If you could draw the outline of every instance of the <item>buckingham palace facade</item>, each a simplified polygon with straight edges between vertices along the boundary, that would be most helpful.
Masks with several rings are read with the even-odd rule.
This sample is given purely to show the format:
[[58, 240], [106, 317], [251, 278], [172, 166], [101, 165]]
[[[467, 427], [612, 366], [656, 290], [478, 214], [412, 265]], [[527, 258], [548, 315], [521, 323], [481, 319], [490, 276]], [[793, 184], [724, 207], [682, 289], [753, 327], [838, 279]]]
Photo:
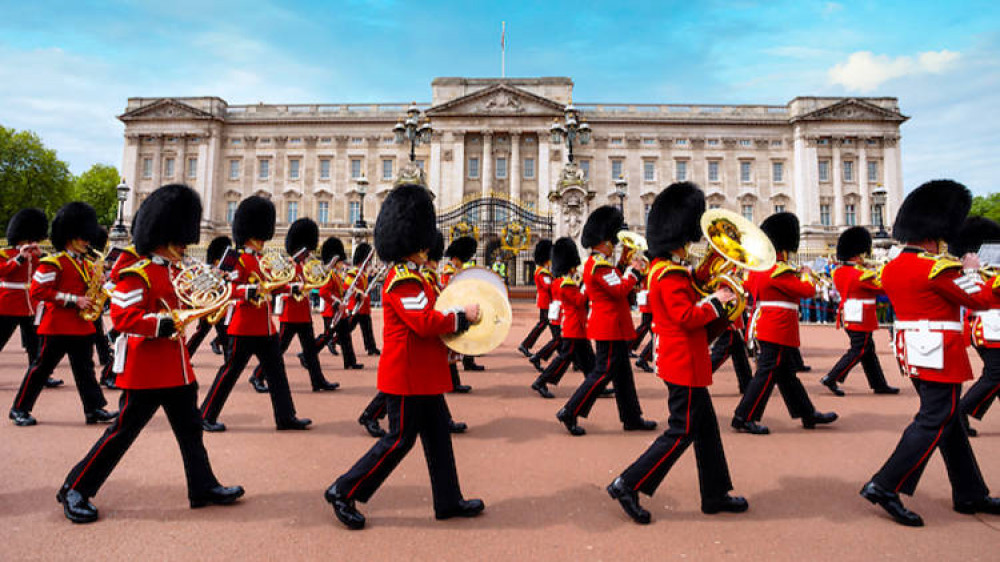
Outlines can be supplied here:
[[[903, 197], [899, 126], [906, 120], [895, 98], [797, 97], [785, 105], [716, 105], [593, 103], [574, 101], [571, 78], [438, 78], [432, 81], [430, 103], [415, 103], [434, 130], [429, 143], [417, 146], [415, 164], [422, 168], [441, 212], [481, 196], [502, 196], [542, 216], [554, 213], [551, 196], [568, 158], [566, 145], [552, 140], [549, 129], [571, 102], [593, 130], [590, 143], [574, 146], [574, 156], [594, 204], [623, 204], [628, 223], [641, 232], [648, 206], [659, 190], [676, 180], [692, 180], [704, 188], [710, 206], [731, 209], [758, 223], [775, 211], [794, 211], [803, 225], [804, 247], [822, 251], [846, 225], [890, 226]], [[126, 206], [127, 217], [148, 192], [170, 181], [188, 183], [203, 195], [205, 235], [225, 233], [239, 200], [254, 193], [269, 197], [277, 204], [279, 233], [298, 217], [311, 216], [320, 224], [323, 235], [358, 237], [357, 220], [362, 213], [370, 226], [401, 167], [409, 161], [409, 144], [395, 144], [392, 129], [411, 104], [348, 103], [231, 105], [219, 97], [131, 98], [120, 120], [126, 125], [122, 173], [134, 189]]]

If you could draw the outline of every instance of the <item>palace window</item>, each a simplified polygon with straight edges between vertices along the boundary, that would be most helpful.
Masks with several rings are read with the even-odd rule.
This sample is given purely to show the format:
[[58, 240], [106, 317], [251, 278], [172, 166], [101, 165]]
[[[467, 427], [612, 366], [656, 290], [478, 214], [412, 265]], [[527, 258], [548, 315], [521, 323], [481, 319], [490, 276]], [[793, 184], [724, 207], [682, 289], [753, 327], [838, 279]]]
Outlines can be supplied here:
[[743, 139], [739, 140], [739, 145], [742, 147], [750, 147], [752, 144], [751, 140], [747, 139]]
[[844, 139], [843, 142], [844, 145], [853, 145], [853, 140], [851, 139]]
[[853, 203], [849, 203], [845, 205], [845, 222], [847, 226], [854, 226], [857, 224], [856, 217], [856, 207]]
[[269, 167], [270, 161], [267, 159], [260, 159], [258, 166], [258, 180], [268, 180], [270, 174]]
[[829, 204], [825, 203], [820, 205], [820, 220], [822, 226], [831, 226], [830, 208]]
[[302, 143], [302, 139], [300, 138], [293, 138], [289, 140], [289, 144], [300, 144]]
[[363, 144], [364, 140], [363, 138], [359, 137], [351, 137], [350, 140], [350, 144], [355, 145], [359, 145]]
[[687, 181], [687, 162], [683, 160], [678, 160], [675, 164], [675, 181]]
[[329, 203], [325, 201], [318, 202], [317, 211], [317, 220], [320, 225], [325, 225], [329, 223]]
[[827, 160], [820, 160], [818, 163], [818, 177], [819, 181], [824, 182], [829, 182], [829, 166], [830, 162]]
[[226, 208], [226, 218], [227, 224], [232, 224], [238, 204], [238, 202], [234, 201], [228, 201]]
[[784, 180], [783, 176], [784, 168], [783, 162], [772, 162], [772, 181], [775, 183], [782, 183]]
[[287, 223], [290, 224], [298, 219], [298, 202], [294, 201], [289, 201], [287, 204]]
[[708, 206], [709, 209], [719, 209], [721, 208], [721, 204], [713, 202], [714, 203], [709, 203]]
[[867, 144], [870, 146], [875, 146], [877, 143], [876, 139], [867, 139]]
[[393, 180], [393, 159], [382, 159], [382, 180]]
[[414, 161], [415, 166], [420, 170], [424, 170], [425, 168], [424, 160], [420, 159], [418, 159]]
[[146, 179], [152, 178], [152, 158], [144, 158], [143, 160], [142, 173], [142, 177]]
[[753, 204], [744, 203], [741, 207], [741, 213], [744, 218], [750, 222], [754, 222], [754, 208]]
[[623, 160], [619, 159], [612, 159], [611, 162], [611, 174], [612, 180], [619, 178], [623, 175]]
[[643, 144], [647, 146], [655, 146], [656, 144], [656, 139], [652, 138], [647, 138], [643, 139]]
[[330, 179], [331, 173], [331, 159], [325, 158], [320, 160], [320, 166], [319, 179]]
[[615, 137], [610, 139], [610, 143], [608, 144], [612, 145], [619, 146], [624, 144], [624, 139], [620, 137]]
[[238, 180], [240, 176], [240, 161], [235, 159], [229, 161], [229, 180]]
[[580, 170], [582, 171], [584, 180], [590, 180], [590, 160], [581, 160], [579, 162]]
[[470, 157], [468, 160], [468, 178], [473, 179], [478, 179], [480, 174], [479, 169], [479, 157]]
[[535, 158], [524, 158], [523, 163], [523, 177], [526, 179], [535, 179]]
[[359, 158], [352, 158], [350, 161], [350, 175], [351, 179], [357, 179], [362, 177], [362, 160]]
[[164, 173], [165, 177], [170, 178], [174, 177], [174, 170], [175, 158], [166, 158], [164, 164]]
[[774, 207], [774, 213], [781, 213], [785, 212], [785, 205], [783, 204], [775, 204]]
[[651, 208], [651, 204], [644, 204], [643, 206], [644, 220], [644, 226], [648, 226], [648, 218], [649, 212]]
[[685, 146], [689, 143], [687, 139], [676, 139], [675, 141], [675, 145], [680, 146]]
[[240, 138], [231, 138], [230, 140], [230, 144], [233, 145], [238, 145], [242, 142]]
[[829, 145], [829, 139], [827, 138], [817, 139], [817, 145], [824, 146]]
[[751, 177], [752, 163], [748, 161], [740, 161], [740, 181], [743, 183], [747, 183], [751, 182]]
[[873, 224], [879, 227], [884, 227], [884, 219], [882, 215], [882, 205], [871, 205], [871, 212], [872, 220]]
[[187, 178], [192, 179], [197, 178], [197, 158], [187, 158]]
[[656, 179], [655, 166], [656, 162], [651, 160], [647, 160], [643, 162], [643, 177], [644, 181], [649, 182], [654, 182]]
[[719, 182], [719, 168], [720, 162], [717, 160], [710, 160], [708, 163], [708, 180], [711, 182]]
[[709, 146], [718, 146], [719, 144], [719, 140], [717, 139], [707, 139], [706, 141], [706, 145]]
[[289, 159], [289, 180], [295, 180], [299, 179], [300, 175], [300, 160], [296, 158], [297, 159]]
[[360, 202], [356, 201], [351, 201], [348, 205], [348, 219], [350, 224], [355, 224], [359, 220], [360, 216]]
[[854, 161], [850, 160], [846, 160], [842, 162], [843, 172], [843, 181], [848, 182], [854, 182]]
[[497, 157], [495, 160], [495, 177], [498, 179], [507, 179], [507, 157]]
[[779, 148], [782, 147], [783, 143], [781, 140], [772, 140], [770, 144], [771, 147]]
[[877, 182], [879, 177], [878, 162], [876, 161], [867, 161], [867, 174], [869, 182]]

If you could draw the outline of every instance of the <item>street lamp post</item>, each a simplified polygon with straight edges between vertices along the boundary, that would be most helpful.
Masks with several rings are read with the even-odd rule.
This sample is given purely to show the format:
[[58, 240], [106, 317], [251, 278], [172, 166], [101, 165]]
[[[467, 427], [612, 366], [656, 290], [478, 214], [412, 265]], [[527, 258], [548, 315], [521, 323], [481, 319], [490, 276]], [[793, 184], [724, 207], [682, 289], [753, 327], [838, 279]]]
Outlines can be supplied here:
[[123, 241], [128, 239], [128, 231], [124, 224], [124, 205], [131, 190], [123, 177], [120, 184], [116, 188], [116, 196], [118, 204], [118, 215], [117, 222], [112, 229], [110, 238], [114, 241], [119, 240]]
[[885, 228], [885, 208], [887, 201], [887, 189], [881, 184], [877, 184], [876, 188], [872, 190], [872, 199], [874, 204], [875, 216], [874, 226], [878, 228], [875, 237], [879, 239], [888, 239], [889, 235]]
[[425, 118], [423, 123], [420, 123], [421, 112], [414, 102], [408, 108], [404, 119], [396, 123], [393, 129], [396, 144], [401, 144], [408, 140], [410, 144], [409, 160], [411, 163], [415, 161], [415, 149], [420, 144], [429, 144], [431, 140], [431, 136], [433, 131], [428, 118]]
[[623, 174], [613, 181], [615, 192], [618, 197], [618, 207], [623, 216], [625, 215], [624, 201], [627, 196], [627, 191], [628, 183]]
[[564, 122], [560, 123], [558, 119], [554, 120], [550, 128], [552, 143], [561, 143], [565, 139], [568, 151], [568, 159], [571, 164], [574, 160], [574, 155], [573, 150], [574, 142], [577, 141], [581, 144], [589, 144], [591, 136], [591, 129], [588, 123], [580, 120], [580, 113], [571, 102], [565, 108]]
[[360, 198], [358, 218], [354, 224], [354, 228], [359, 229], [367, 229], [367, 225], [364, 216], [364, 200], [369, 182], [364, 176], [362, 176], [356, 180], [357, 190]]

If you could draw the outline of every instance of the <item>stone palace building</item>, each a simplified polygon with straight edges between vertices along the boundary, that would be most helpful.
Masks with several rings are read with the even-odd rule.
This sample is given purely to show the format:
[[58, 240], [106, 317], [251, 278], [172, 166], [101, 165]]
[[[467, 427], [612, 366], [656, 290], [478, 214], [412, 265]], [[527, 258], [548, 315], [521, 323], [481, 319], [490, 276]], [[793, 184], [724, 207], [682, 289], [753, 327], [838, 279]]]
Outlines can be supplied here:
[[[774, 211], [794, 211], [803, 223], [804, 251], [825, 252], [844, 226], [890, 226], [903, 196], [900, 151], [900, 125], [906, 120], [895, 98], [797, 97], [785, 105], [717, 105], [594, 103], [573, 101], [573, 80], [559, 77], [535, 78], [436, 78], [431, 85], [431, 102], [416, 103], [433, 130], [430, 142], [416, 147], [416, 164], [423, 170], [441, 213], [481, 197], [501, 197], [534, 215], [551, 218], [551, 235], [576, 234], [585, 211], [603, 203], [624, 205], [628, 225], [641, 232], [650, 200], [665, 186], [676, 180], [692, 180], [704, 188], [710, 206], [733, 210], [758, 223]], [[231, 105], [219, 97], [131, 98], [120, 119], [125, 125], [123, 174], [133, 189], [126, 207], [126, 217], [151, 190], [170, 181], [188, 183], [203, 195], [205, 235], [225, 233], [239, 200], [256, 193], [272, 198], [278, 209], [278, 235], [297, 217], [310, 216], [320, 224], [323, 235], [335, 234], [349, 240], [369, 236], [380, 204], [409, 155], [409, 143], [395, 144], [393, 129], [410, 104], [344, 103]], [[571, 102], [593, 130], [591, 142], [573, 147], [585, 197], [566, 201], [558, 191], [568, 157], [566, 142], [552, 142], [550, 128]], [[363, 213], [368, 228], [355, 228]]]

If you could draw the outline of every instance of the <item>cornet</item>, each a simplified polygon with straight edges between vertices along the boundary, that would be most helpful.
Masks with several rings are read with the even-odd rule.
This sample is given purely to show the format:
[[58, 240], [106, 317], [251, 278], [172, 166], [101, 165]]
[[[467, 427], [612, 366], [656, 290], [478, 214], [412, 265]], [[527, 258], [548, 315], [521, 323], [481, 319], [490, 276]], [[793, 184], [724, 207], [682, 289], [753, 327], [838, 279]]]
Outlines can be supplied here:
[[648, 245], [645, 237], [637, 233], [629, 231], [619, 231], [616, 236], [622, 244], [624, 248], [618, 263], [619, 269], [625, 269], [637, 257], [642, 260], [643, 264], [641, 271], [643, 274], [648, 268], [649, 262], [644, 253], [648, 250]]

